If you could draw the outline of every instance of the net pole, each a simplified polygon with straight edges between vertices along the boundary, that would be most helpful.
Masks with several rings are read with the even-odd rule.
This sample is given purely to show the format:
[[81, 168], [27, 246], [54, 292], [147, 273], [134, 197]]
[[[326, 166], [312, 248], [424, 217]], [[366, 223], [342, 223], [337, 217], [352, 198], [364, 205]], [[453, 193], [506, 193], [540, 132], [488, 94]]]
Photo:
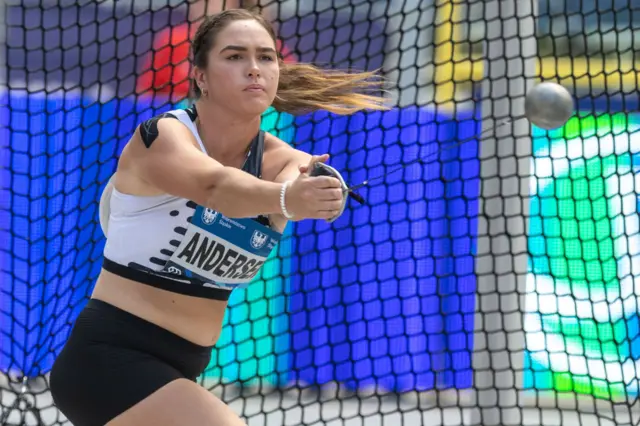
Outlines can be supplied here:
[[519, 391], [522, 387], [525, 341], [523, 319], [528, 263], [527, 249], [529, 176], [532, 151], [530, 123], [523, 117], [525, 95], [535, 82], [537, 66], [537, 44], [535, 36], [536, 5], [534, 0], [484, 0], [485, 41], [484, 46], [484, 78], [481, 85], [482, 95], [482, 123], [484, 129], [497, 124], [507, 118], [513, 119], [511, 125], [501, 127], [480, 142], [481, 186], [476, 265], [477, 287], [473, 360], [475, 407], [470, 413], [470, 424], [488, 426], [523, 424], [522, 411], [519, 406]]
[[8, 83], [7, 54], [8, 54], [6, 45], [7, 41], [7, 10], [8, 5], [6, 0], [0, 0], [0, 93], [7, 93]]

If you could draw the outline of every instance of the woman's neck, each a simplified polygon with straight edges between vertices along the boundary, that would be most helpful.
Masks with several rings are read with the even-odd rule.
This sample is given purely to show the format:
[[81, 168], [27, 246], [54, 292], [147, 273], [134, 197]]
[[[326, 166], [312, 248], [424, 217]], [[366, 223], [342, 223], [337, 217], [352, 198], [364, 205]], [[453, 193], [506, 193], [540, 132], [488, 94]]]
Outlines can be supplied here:
[[258, 133], [260, 129], [261, 120], [260, 116], [248, 120], [239, 118], [231, 114], [226, 110], [208, 102], [197, 101], [195, 106], [198, 114], [197, 127], [204, 145], [209, 155], [221, 162], [226, 162], [231, 161], [245, 155], [250, 144], [253, 139]]

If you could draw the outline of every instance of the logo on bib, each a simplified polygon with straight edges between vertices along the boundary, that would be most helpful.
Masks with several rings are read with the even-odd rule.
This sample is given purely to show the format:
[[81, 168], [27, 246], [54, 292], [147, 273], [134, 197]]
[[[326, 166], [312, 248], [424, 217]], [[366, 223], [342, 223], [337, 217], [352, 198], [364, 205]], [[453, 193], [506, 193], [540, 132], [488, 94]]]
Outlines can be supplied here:
[[251, 246], [256, 249], [259, 249], [265, 245], [268, 239], [267, 235], [257, 230], [255, 230], [251, 238]]
[[167, 272], [177, 275], [182, 275], [182, 271], [174, 266], [170, 266], [167, 268]]
[[208, 225], [212, 224], [216, 219], [218, 214], [219, 213], [214, 210], [207, 208], [206, 207], [203, 211], [202, 216], [202, 220], [204, 224]]

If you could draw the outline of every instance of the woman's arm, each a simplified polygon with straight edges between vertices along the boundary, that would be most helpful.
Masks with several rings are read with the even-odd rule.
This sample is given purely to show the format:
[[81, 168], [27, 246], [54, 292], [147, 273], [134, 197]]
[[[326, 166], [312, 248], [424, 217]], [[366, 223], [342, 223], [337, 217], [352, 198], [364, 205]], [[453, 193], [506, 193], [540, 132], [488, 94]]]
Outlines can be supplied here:
[[[239, 169], [224, 166], [198, 149], [193, 134], [180, 122], [172, 118], [162, 118], [157, 121], [157, 130], [155, 138], [151, 143], [147, 140], [145, 145], [137, 129], [127, 148], [128, 162], [136, 175], [153, 187], [163, 192], [191, 200], [199, 204], [215, 210], [228, 217], [251, 217], [262, 214], [281, 214], [280, 197], [283, 184], [259, 179]], [[335, 179], [324, 177], [309, 177], [294, 181], [287, 190], [286, 206], [289, 211], [303, 218], [326, 218], [333, 207], [331, 203], [324, 201], [329, 198], [326, 194], [340, 184]]]

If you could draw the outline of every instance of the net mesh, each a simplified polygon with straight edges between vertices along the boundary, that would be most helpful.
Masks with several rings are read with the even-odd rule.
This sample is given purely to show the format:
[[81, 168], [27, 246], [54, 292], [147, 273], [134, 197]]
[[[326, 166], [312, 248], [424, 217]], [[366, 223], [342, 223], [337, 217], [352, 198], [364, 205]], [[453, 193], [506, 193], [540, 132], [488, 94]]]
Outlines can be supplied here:
[[[424, 154], [432, 154], [424, 164], [414, 164], [362, 190], [366, 206], [351, 205], [333, 225], [318, 221], [293, 222], [253, 286], [233, 293], [220, 340], [200, 383], [232, 406], [251, 425], [348, 425], [571, 424], [590, 425], [637, 424], [637, 360], [640, 356], [636, 276], [640, 249], [636, 177], [640, 144], [635, 62], [640, 6], [633, 0], [570, 0], [506, 1], [420, 0], [261, 1], [262, 13], [275, 24], [285, 59], [343, 69], [380, 70], [392, 83], [394, 110], [343, 117], [322, 113], [296, 117], [268, 110], [261, 127], [306, 152], [332, 154], [331, 164], [356, 184]], [[189, 38], [205, 13], [238, 5], [227, 2], [140, 1], [27, 0], [3, 3], [4, 72], [0, 96], [0, 425], [67, 425], [48, 393], [48, 374], [100, 272], [104, 239], [98, 220], [98, 202], [122, 149], [138, 123], [161, 112], [188, 105]], [[579, 111], [562, 129], [551, 131], [513, 124], [494, 132], [490, 144], [479, 139], [439, 152], [505, 118], [517, 116], [528, 76], [561, 82], [575, 94]], [[498, 403], [505, 409], [497, 420], [490, 410]]]

